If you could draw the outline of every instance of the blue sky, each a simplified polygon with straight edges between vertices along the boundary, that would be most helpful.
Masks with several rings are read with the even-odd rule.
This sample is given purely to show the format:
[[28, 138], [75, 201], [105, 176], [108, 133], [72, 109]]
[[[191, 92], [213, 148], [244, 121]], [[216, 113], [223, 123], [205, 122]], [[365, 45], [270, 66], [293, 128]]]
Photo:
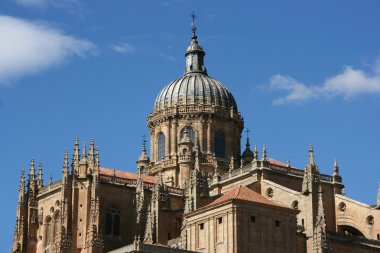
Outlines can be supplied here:
[[43, 163], [45, 184], [51, 174], [54, 179], [60, 178], [65, 147], [72, 149], [75, 137], [87, 142], [93, 137], [100, 150], [101, 164], [106, 167], [135, 171], [135, 162], [141, 150], [141, 135], [147, 134], [146, 117], [151, 112], [156, 95], [168, 83], [182, 74], [184, 69], [184, 52], [190, 41], [190, 13], [196, 11], [199, 40], [206, 52], [205, 64], [210, 75], [224, 83], [232, 91], [251, 134], [251, 141], [260, 148], [265, 144], [271, 157], [281, 161], [291, 160], [292, 165], [302, 168], [306, 164], [308, 146], [311, 142], [315, 148], [315, 158], [323, 173], [332, 174], [333, 160], [337, 158], [348, 196], [369, 204], [375, 204], [380, 177], [378, 160], [380, 152], [380, 64], [379, 1], [340, 0], [336, 1], [216, 1], [157, 0], [147, 1], [117, 0], [109, 1], [59, 0], [1, 0], [0, 7], [0, 165], [2, 175], [0, 179], [0, 197], [5, 204], [0, 217], [0, 252], [8, 252], [12, 242], [19, 180], [21, 168], [29, 169], [30, 158]]

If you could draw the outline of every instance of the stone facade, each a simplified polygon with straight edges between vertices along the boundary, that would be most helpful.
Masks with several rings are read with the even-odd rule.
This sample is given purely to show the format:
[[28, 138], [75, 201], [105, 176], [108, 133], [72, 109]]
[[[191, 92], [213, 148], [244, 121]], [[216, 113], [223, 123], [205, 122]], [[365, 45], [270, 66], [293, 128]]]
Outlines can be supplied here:
[[344, 195], [344, 186], [337, 162], [333, 163], [331, 175], [320, 174], [312, 146], [309, 147], [307, 164], [303, 170], [268, 157], [266, 146], [259, 154], [256, 145], [252, 151], [248, 136], [245, 149], [242, 153], [240, 146], [244, 122], [233, 96], [223, 84], [208, 76], [204, 63], [205, 52], [199, 44], [194, 27], [190, 45], [186, 52], [186, 66], [184, 75], [166, 86], [157, 97], [154, 108], [147, 121], [150, 134], [150, 158], [144, 141], [141, 155], [137, 161], [137, 172], [133, 173], [107, 168], [100, 165], [100, 155], [92, 139], [88, 149], [85, 144], [81, 149], [76, 138], [70, 162], [68, 149], [64, 154], [61, 180], [44, 183], [42, 165], [31, 161], [27, 180], [23, 170], [21, 175], [12, 252], [35, 253], [63, 252], [84, 253], [119, 252], [287, 252], [307, 253], [346, 252], [380, 252], [380, 187], [376, 205], [366, 205]]

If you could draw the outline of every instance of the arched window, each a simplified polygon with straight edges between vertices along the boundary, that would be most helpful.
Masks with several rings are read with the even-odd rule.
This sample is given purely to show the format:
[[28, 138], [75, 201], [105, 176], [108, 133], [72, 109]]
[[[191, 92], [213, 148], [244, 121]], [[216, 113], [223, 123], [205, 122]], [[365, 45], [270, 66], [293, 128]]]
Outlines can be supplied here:
[[115, 236], [119, 236], [120, 234], [120, 213], [118, 208], [113, 205], [112, 206], [112, 207], [107, 210], [106, 215], [106, 219], [105, 234]]
[[161, 132], [160, 134], [159, 132], [158, 139], [158, 152], [157, 161], [159, 161], [165, 158], [165, 135]]
[[225, 153], [225, 136], [223, 132], [219, 131], [216, 131], [214, 135], [214, 150], [216, 157], [221, 158], [225, 158], [226, 154]]
[[182, 140], [184, 133], [185, 129], [187, 129], [188, 135], [191, 140], [193, 144], [195, 144], [196, 136], [196, 134], [193, 128], [189, 126], [184, 127], [181, 131], [180, 136]]
[[52, 230], [53, 237], [52, 238], [53, 243], [55, 243], [57, 232], [58, 234], [58, 228], [59, 230], [58, 226], [59, 216], [59, 211], [56, 211], [54, 215], [53, 225]]
[[45, 220], [45, 229], [44, 240], [44, 244], [45, 248], [49, 248], [49, 247], [52, 243], [53, 239], [53, 235], [52, 220], [50, 216], [47, 216]]

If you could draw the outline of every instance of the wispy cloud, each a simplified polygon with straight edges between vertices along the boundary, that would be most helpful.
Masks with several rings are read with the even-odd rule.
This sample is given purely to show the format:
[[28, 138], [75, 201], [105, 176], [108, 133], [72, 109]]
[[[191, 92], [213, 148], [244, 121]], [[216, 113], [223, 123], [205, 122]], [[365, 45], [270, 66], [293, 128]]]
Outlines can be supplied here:
[[354, 69], [353, 67], [349, 66], [344, 67], [340, 74], [330, 77], [328, 77], [321, 85], [307, 85], [289, 76], [277, 75], [271, 77], [269, 84], [269, 90], [274, 91], [282, 90], [289, 93], [283, 97], [278, 98], [273, 101], [274, 104], [282, 104], [306, 101], [313, 99], [323, 99], [335, 97], [342, 97], [347, 100], [348, 100], [361, 95], [368, 94], [380, 95], [380, 57], [371, 68], [368, 72], [360, 69]]
[[111, 47], [115, 52], [123, 54], [130, 54], [135, 52], [136, 50], [135, 48], [132, 44], [128, 43], [122, 43], [120, 44], [114, 45]]
[[174, 56], [164, 52], [160, 52], [162, 53], [159, 53], [159, 56], [164, 59], [170, 61], [175, 61], [176, 59]]
[[13, 17], [0, 15], [0, 34], [2, 34], [2, 38], [0, 41], [0, 84], [8, 84], [12, 81], [27, 75], [37, 73], [58, 65], [73, 56], [83, 57], [89, 54], [95, 53], [95, 45], [89, 41], [80, 39], [67, 35], [55, 28], [45, 22], [33, 22]]
[[87, 13], [87, 11], [83, 4], [81, 0], [12, 0], [15, 2], [20, 5], [25, 7], [45, 9], [52, 8], [58, 9], [70, 14], [73, 14], [79, 16], [85, 16]]

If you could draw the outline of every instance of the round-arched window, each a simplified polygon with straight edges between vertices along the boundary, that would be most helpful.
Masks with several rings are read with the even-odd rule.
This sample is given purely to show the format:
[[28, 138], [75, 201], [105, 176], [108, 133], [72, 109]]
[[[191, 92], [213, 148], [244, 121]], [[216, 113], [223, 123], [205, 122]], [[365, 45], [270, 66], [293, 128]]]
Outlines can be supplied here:
[[297, 210], [299, 209], [299, 205], [297, 200], [295, 200], [294, 202], [293, 200], [292, 207]]
[[266, 191], [266, 193], [267, 197], [272, 198], [273, 196], [273, 189], [272, 188], [268, 188]]
[[226, 157], [225, 150], [225, 136], [223, 132], [219, 131], [216, 131], [214, 135], [214, 151], [217, 158], [224, 158]]
[[186, 129], [188, 133], [187, 133], [193, 144], [195, 144], [196, 137], [196, 133], [192, 127], [191, 126], [187, 126], [183, 128], [182, 129], [180, 133], [180, 136], [182, 140], [185, 130]]
[[163, 160], [165, 157], [165, 135], [161, 132], [160, 134], [159, 132], [158, 139], [158, 152], [157, 161]]
[[367, 218], [367, 224], [371, 226], [374, 225], [374, 217], [371, 215], [370, 214]]
[[346, 204], [343, 202], [342, 202], [338, 205], [338, 209], [342, 212], [345, 212], [346, 210]]

